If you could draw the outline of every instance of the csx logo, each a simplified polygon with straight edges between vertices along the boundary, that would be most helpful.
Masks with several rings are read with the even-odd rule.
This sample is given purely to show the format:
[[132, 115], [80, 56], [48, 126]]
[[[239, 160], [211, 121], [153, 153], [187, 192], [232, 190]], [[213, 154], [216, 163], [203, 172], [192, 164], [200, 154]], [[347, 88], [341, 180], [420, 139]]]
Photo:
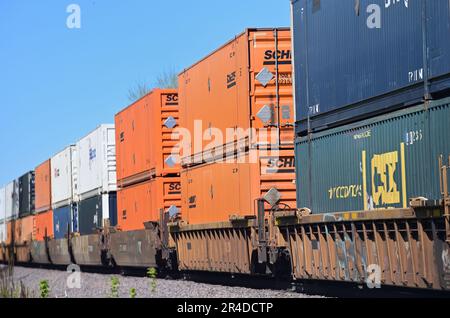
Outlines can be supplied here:
[[276, 60], [278, 60], [278, 64], [291, 64], [292, 54], [291, 55], [291, 50], [280, 50], [276, 51], [272, 50], [266, 50], [264, 55], [264, 59], [265, 59], [264, 65], [272, 65], [276, 64]]
[[179, 183], [170, 183], [169, 188], [170, 191], [179, 190], [181, 190], [181, 184]]
[[385, 204], [397, 204], [401, 202], [400, 193], [395, 178], [397, 167], [399, 161], [398, 152], [387, 153], [373, 156], [371, 163], [372, 187], [373, 201], [375, 205]]

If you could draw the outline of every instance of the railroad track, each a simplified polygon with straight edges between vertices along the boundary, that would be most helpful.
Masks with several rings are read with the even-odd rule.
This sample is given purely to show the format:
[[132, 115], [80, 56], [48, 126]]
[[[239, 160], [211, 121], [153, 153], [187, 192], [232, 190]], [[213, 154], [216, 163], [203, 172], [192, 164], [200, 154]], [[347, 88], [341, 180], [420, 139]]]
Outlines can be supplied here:
[[[318, 296], [330, 298], [414, 298], [418, 297], [423, 298], [450, 298], [450, 292], [415, 289], [398, 287], [384, 286], [379, 289], [371, 289], [364, 285], [354, 283], [304, 280], [296, 281], [287, 278], [283, 279], [260, 275], [261, 276], [253, 276], [237, 274], [222, 273], [200, 272], [192, 271], [190, 272], [165, 272], [158, 274], [157, 278], [166, 280], [177, 281], [188, 281], [203, 284], [232, 287], [247, 288], [258, 290], [268, 290], [288, 292], [292, 292], [312, 296]], [[110, 267], [80, 266], [81, 273], [99, 274], [107, 276], [116, 276], [142, 278], [147, 278], [147, 268]], [[18, 266], [33, 269], [53, 270], [65, 272], [67, 268], [66, 266], [52, 265], [43, 265], [37, 266], [30, 264], [21, 264]]]

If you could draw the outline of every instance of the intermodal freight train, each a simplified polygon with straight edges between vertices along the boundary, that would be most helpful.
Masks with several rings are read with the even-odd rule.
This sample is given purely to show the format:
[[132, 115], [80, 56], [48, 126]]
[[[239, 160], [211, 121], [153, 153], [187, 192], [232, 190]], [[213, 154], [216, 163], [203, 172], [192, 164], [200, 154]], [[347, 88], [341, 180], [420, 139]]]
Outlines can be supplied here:
[[450, 291], [450, 196], [449, 192], [450, 130], [450, 48], [444, 38], [450, 38], [449, 1], [373, 1], [296, 0], [292, 2], [293, 28], [249, 29], [179, 74], [179, 89], [155, 89], [117, 114], [114, 125], [103, 125], [0, 190], [0, 262], [117, 267], [157, 267], [161, 270], [222, 272], [255, 275], [289, 275], [296, 280], [323, 280], [366, 284], [370, 287], [385, 285]]

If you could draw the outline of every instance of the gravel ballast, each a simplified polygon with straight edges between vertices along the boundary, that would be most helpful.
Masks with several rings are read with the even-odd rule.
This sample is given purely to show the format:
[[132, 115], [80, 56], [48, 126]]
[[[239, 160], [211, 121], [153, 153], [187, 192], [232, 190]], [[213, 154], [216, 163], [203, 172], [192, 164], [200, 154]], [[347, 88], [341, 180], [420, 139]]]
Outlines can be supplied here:
[[81, 288], [69, 288], [67, 281], [70, 281], [71, 273], [63, 271], [22, 267], [15, 267], [14, 272], [14, 279], [17, 286], [21, 280], [27, 288], [31, 291], [34, 297], [40, 297], [39, 287], [40, 281], [47, 280], [49, 285], [50, 290], [49, 297], [56, 298], [106, 298], [111, 297], [112, 291], [111, 277], [117, 277], [119, 281], [119, 298], [130, 298], [130, 291], [133, 287], [136, 291], [136, 298], [307, 298], [316, 297], [294, 292], [281, 290], [261, 289], [256, 289], [206, 284], [180, 279], [175, 280], [169, 279], [155, 279], [156, 287], [152, 292], [152, 279], [143, 277], [135, 277], [116, 275], [89, 273], [81, 272], [80, 275]]

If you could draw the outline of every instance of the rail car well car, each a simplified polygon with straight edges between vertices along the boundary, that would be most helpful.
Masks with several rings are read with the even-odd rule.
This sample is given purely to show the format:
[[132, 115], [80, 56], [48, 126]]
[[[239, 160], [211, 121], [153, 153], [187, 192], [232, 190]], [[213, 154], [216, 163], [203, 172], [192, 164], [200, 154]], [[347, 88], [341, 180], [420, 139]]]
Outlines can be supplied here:
[[[115, 114], [115, 124], [102, 125], [21, 177], [0, 188], [0, 261], [34, 265], [71, 265], [120, 269], [153, 267], [159, 271], [243, 274], [252, 279], [258, 276], [317, 282], [329, 281], [367, 285], [450, 291], [450, 129], [450, 99], [447, 93], [449, 56], [447, 46], [436, 45], [449, 31], [448, 1], [410, 1], [410, 6], [399, 0], [390, 9], [384, 1], [373, 1], [383, 7], [383, 16], [392, 30], [365, 30], [363, 8], [367, 1], [332, 1], [292, 0], [293, 28], [250, 28], [180, 73], [178, 89], [154, 89]], [[388, 59], [384, 45], [403, 46], [408, 52]], [[373, 61], [367, 60], [374, 45], [383, 52]], [[233, 132], [229, 140], [214, 137], [227, 135], [227, 129]], [[205, 148], [214, 138], [216, 147]], [[416, 80], [416, 71], [425, 77]], [[198, 135], [198, 120], [202, 128]]]

